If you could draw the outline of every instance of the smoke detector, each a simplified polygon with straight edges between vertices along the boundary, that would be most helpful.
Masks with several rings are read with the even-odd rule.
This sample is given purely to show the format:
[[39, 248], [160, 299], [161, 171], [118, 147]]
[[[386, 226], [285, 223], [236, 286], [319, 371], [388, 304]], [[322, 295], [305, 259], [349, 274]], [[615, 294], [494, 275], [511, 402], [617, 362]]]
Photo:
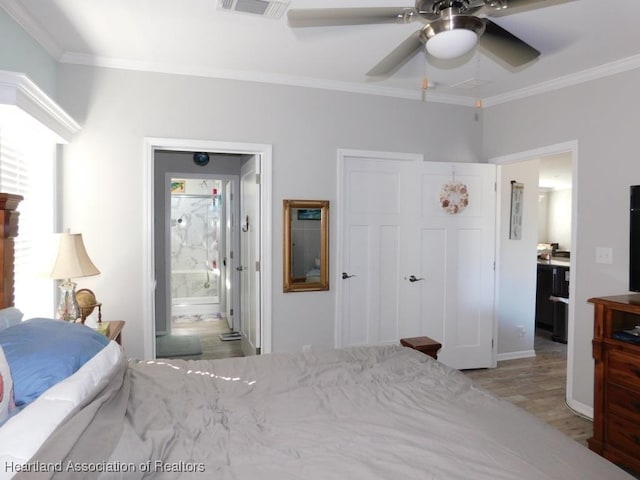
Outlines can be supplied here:
[[255, 15], [272, 18], [280, 18], [284, 13], [289, 5], [288, 2], [278, 1], [254, 0], [218, 0], [218, 9], [233, 12]]

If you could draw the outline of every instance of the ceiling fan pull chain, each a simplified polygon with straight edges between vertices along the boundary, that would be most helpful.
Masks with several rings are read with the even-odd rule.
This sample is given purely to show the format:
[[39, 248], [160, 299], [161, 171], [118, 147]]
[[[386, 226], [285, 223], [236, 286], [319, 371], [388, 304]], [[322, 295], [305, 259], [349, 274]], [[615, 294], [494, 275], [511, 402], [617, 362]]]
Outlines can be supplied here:
[[[475, 83], [478, 84], [480, 83], [479, 77], [480, 63], [480, 55], [476, 55], [475, 76]], [[482, 99], [478, 97], [476, 100], [476, 109], [478, 110], [482, 109], [483, 104], [482, 103]]]

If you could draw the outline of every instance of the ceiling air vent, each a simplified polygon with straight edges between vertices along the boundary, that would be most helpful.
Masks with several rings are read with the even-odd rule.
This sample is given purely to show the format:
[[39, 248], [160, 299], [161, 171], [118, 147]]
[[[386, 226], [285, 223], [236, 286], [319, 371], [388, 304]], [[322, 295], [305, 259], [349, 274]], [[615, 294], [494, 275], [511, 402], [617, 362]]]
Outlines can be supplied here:
[[449, 86], [453, 87], [451, 88], [465, 89], [469, 90], [481, 87], [492, 83], [491, 81], [473, 78], [474, 79], [468, 79]]
[[218, 9], [228, 11], [262, 16], [272, 18], [280, 18], [286, 10], [288, 6], [288, 2], [276, 1], [254, 0], [219, 0], [218, 5]]

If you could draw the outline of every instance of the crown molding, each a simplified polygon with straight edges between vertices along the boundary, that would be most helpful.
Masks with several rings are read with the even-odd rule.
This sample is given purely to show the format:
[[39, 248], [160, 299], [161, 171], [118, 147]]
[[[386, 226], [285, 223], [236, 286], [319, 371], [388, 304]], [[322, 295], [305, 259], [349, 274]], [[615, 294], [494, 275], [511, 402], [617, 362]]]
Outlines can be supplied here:
[[558, 90], [567, 87], [572, 86], [640, 68], [640, 55], [629, 57], [561, 77], [550, 81], [544, 82], [528, 87], [483, 99], [483, 106], [488, 107], [504, 103]]
[[101, 57], [86, 54], [67, 52], [60, 59], [61, 63], [150, 72], [244, 81], [322, 89], [361, 94], [375, 95], [429, 102], [442, 103], [464, 106], [474, 106], [477, 99], [462, 96], [442, 94], [435, 91], [429, 90], [424, 99], [422, 89], [412, 90], [343, 82], [257, 72], [225, 70], [199, 67], [180, 67], [175, 65], [152, 62], [144, 62]]
[[[475, 107], [478, 97], [444, 94], [429, 89], [425, 96], [422, 90], [412, 90], [353, 83], [314, 79], [306, 77], [300, 77], [253, 72], [247, 72], [196, 67], [178, 67], [173, 65], [150, 62], [143, 62], [102, 57], [85, 54], [67, 52], [60, 57], [60, 62], [65, 63], [109, 68], [225, 79], [322, 89], [362, 94], [386, 96], [410, 100], [449, 104], [470, 107]], [[489, 107], [553, 91], [640, 68], [640, 54], [528, 87], [482, 99], [483, 108]]]
[[54, 59], [58, 60], [63, 55], [64, 51], [44, 28], [40, 24], [36, 22], [27, 10], [16, 0], [0, 0], [0, 7], [51, 55]]
[[25, 74], [5, 71], [0, 71], [0, 105], [15, 106], [35, 119], [55, 134], [59, 143], [68, 143], [80, 129], [80, 125], [28, 78]]

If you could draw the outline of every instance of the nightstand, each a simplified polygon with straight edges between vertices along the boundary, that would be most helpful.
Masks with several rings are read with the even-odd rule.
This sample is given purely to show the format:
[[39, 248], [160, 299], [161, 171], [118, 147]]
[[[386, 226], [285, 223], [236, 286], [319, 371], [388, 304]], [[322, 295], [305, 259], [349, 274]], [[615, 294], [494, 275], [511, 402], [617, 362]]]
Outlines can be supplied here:
[[109, 321], [101, 323], [107, 323], [108, 327], [106, 332], [106, 336], [111, 340], [115, 340], [119, 344], [121, 345], [121, 332], [125, 325], [125, 321]]
[[437, 360], [437, 353], [440, 349], [442, 347], [441, 343], [434, 340], [429, 337], [423, 336], [419, 337], [404, 338], [400, 340], [401, 345], [417, 350]]

